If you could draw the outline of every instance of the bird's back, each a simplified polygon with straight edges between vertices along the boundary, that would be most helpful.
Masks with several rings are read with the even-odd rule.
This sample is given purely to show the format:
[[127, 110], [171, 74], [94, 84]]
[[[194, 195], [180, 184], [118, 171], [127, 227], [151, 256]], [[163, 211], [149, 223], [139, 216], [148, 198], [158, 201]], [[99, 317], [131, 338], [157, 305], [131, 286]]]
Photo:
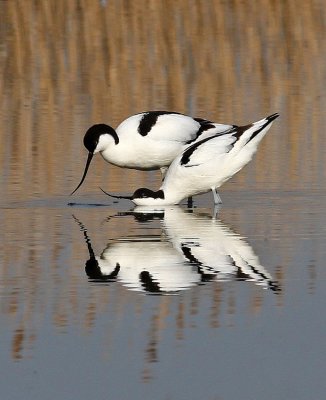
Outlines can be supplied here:
[[[232, 129], [232, 125], [217, 124], [203, 119], [190, 117], [186, 115], [173, 112], [161, 111], [152, 111], [134, 115], [123, 121], [116, 129], [120, 142], [114, 151], [119, 152], [120, 158], [125, 158], [124, 165], [130, 164], [132, 168], [136, 168], [139, 163], [139, 169], [154, 169], [170, 165], [177, 155], [192, 143], [206, 137]], [[108, 162], [110, 157], [115, 157], [109, 153], [107, 157]]]
[[216, 188], [220, 186], [229, 179], [249, 162], [252, 158], [257, 149], [259, 143], [270, 127], [272, 122], [278, 115], [274, 114], [264, 119], [243, 127], [234, 127], [231, 131], [227, 132], [203, 139], [193, 144], [183, 151], [172, 163], [167, 173], [161, 189], [168, 195], [175, 197], [181, 196], [181, 192], [186, 197], [209, 191], [212, 188]]

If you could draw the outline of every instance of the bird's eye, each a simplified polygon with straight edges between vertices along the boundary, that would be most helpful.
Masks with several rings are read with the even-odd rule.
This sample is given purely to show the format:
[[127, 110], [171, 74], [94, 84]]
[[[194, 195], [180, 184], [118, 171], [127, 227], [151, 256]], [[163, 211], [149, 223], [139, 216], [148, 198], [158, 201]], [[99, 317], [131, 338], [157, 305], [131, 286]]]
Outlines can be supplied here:
[[140, 197], [142, 198], [146, 198], [149, 197], [147, 191], [143, 191], [140, 193]]

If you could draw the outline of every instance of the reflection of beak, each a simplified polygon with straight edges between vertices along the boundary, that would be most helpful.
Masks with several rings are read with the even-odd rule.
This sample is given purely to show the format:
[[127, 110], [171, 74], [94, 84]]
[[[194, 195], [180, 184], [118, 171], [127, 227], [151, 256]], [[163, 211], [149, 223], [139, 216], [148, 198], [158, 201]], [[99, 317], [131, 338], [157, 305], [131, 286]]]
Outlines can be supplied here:
[[121, 196], [113, 195], [105, 191], [100, 187], [100, 190], [105, 194], [113, 198], [121, 199], [125, 199], [132, 200], [133, 198], [133, 196]]
[[75, 190], [69, 195], [71, 195], [77, 191], [80, 186], [81, 186], [84, 181], [85, 178], [87, 174], [88, 169], [90, 165], [91, 161], [93, 157], [93, 153], [89, 152], [84, 172], [81, 180], [79, 184]]

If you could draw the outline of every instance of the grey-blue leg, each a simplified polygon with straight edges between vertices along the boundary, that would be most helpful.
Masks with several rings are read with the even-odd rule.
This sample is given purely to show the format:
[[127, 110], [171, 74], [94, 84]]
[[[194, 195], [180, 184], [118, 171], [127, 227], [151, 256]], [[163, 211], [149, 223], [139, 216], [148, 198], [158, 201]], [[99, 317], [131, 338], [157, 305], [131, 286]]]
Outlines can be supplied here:
[[219, 195], [216, 190], [216, 188], [212, 188], [212, 191], [214, 199], [214, 204], [221, 204], [222, 202], [222, 201]]
[[165, 176], [168, 169], [168, 167], [161, 167], [160, 169], [162, 177], [162, 183], [164, 180]]

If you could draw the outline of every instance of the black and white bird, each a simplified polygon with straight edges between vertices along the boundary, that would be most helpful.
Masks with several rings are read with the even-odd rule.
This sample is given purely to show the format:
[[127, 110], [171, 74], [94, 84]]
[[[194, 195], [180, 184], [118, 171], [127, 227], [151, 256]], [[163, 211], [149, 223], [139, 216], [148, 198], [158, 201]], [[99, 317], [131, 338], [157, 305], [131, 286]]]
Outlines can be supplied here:
[[208, 215], [203, 213], [189, 213], [179, 207], [175, 206], [152, 210], [147, 207], [137, 207], [131, 214], [138, 220], [151, 216], [160, 217], [163, 235], [149, 236], [125, 237], [111, 240], [100, 255], [95, 255], [85, 226], [74, 217], [84, 234], [89, 253], [89, 258], [86, 263], [85, 270], [89, 278], [94, 281], [119, 282], [129, 290], [161, 294], [173, 294], [205, 283], [217, 281], [247, 281], [277, 292], [279, 288], [277, 283], [262, 265], [253, 250], [243, 237], [239, 236], [219, 220], [213, 219]]
[[[203, 212], [188, 212], [178, 207], [164, 207], [164, 218], [162, 222], [167, 239], [172, 242], [175, 249], [184, 256], [186, 262], [193, 266], [197, 266], [197, 270], [201, 275], [201, 281], [223, 281], [236, 280], [252, 282], [264, 288], [274, 291], [279, 291], [279, 285], [261, 264], [258, 257], [244, 238], [233, 231], [221, 221], [208, 215]], [[134, 212], [148, 212], [148, 207], [136, 207]]]
[[175, 112], [159, 111], [151, 111], [133, 115], [126, 119], [115, 129], [105, 124], [96, 124], [89, 128], [84, 137], [84, 144], [89, 153], [82, 178], [76, 189], [71, 194], [77, 191], [84, 181], [94, 154], [100, 153], [105, 161], [120, 167], [141, 170], [155, 170], [160, 169], [163, 175], [176, 156], [191, 144], [200, 139], [229, 131], [235, 126], [215, 123], [201, 118], [195, 118]]
[[168, 169], [163, 182], [159, 190], [155, 191], [145, 188], [137, 189], [132, 196], [113, 196], [101, 189], [105, 193], [113, 197], [130, 199], [137, 205], [168, 205], [177, 204], [184, 199], [202, 193], [213, 191], [215, 203], [219, 203], [220, 199], [216, 191], [220, 186], [245, 166], [252, 158], [257, 149], [260, 142], [270, 128], [272, 123], [278, 116], [277, 113], [246, 126], [234, 127], [225, 131], [200, 139], [191, 144], [180, 154], [176, 157]]

